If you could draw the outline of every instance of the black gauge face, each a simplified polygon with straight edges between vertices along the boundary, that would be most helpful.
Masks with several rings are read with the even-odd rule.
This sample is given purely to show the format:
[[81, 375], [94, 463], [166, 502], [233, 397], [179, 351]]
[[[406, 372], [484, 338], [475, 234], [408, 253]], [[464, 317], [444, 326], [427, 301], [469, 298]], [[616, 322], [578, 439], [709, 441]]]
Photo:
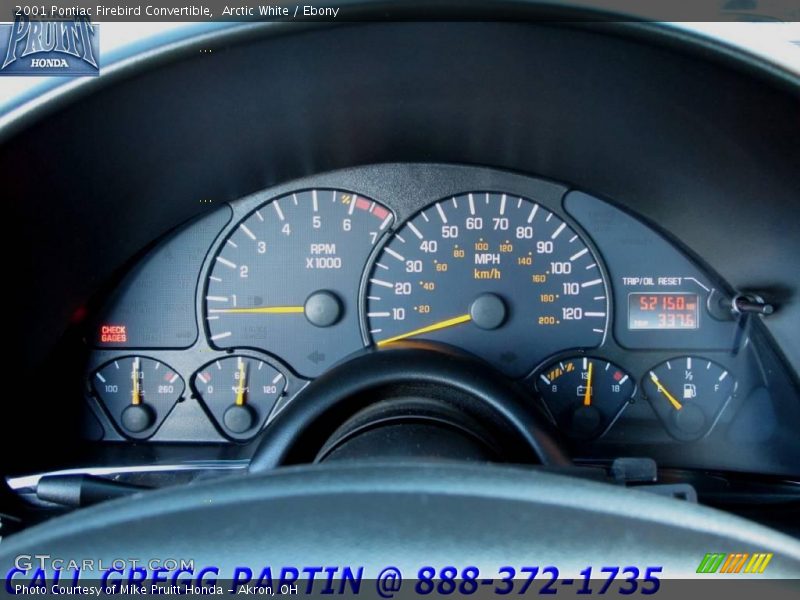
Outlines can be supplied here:
[[194, 389], [220, 429], [229, 437], [238, 440], [250, 438], [261, 429], [286, 386], [286, 380], [284, 375], [263, 361], [243, 356], [232, 356], [212, 362], [195, 374], [193, 381]]
[[686, 356], [667, 361], [651, 369], [643, 378], [643, 388], [649, 400], [668, 432], [677, 439], [685, 441], [698, 439], [706, 434], [716, 421], [721, 411], [736, 391], [736, 383], [734, 377], [722, 366], [703, 358]]
[[523, 376], [546, 356], [567, 348], [596, 347], [603, 341], [607, 324], [607, 287], [595, 257], [575, 231], [550, 211], [526, 198], [496, 193], [473, 193], [445, 199], [420, 212], [393, 236], [382, 250], [370, 275], [367, 296], [368, 332], [379, 347], [404, 339], [423, 339], [452, 344], [484, 358], [511, 377]]
[[607, 361], [588, 357], [576, 357], [555, 362], [548, 366], [538, 377], [536, 385], [547, 406], [560, 428], [575, 438], [593, 438], [604, 432], [631, 398], [635, 390], [635, 382], [623, 369]]
[[206, 316], [211, 343], [221, 349], [248, 347], [267, 351], [283, 359], [303, 376], [318, 376], [335, 362], [363, 346], [358, 319], [358, 292], [360, 279], [370, 251], [382, 233], [393, 222], [390, 211], [378, 203], [352, 193], [334, 190], [312, 190], [287, 195], [268, 202], [239, 223], [221, 246], [210, 272], [206, 295]]
[[128, 436], [137, 439], [143, 439], [152, 435], [159, 427], [178, 401], [184, 390], [184, 382], [176, 372], [162, 362], [141, 356], [129, 356], [109, 362], [95, 372], [92, 378], [92, 384], [96, 393], [120, 430]]

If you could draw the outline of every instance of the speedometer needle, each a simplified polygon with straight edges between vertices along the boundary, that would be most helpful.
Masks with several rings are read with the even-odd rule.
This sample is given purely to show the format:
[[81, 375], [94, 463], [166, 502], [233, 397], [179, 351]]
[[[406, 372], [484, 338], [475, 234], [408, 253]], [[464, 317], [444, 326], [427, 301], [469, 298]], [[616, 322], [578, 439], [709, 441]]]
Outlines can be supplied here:
[[384, 346], [393, 342], [447, 328], [473, 320], [469, 313], [445, 320], [417, 329], [389, 338], [377, 342], [378, 347]]
[[302, 313], [305, 311], [304, 306], [273, 306], [269, 307], [234, 308], [209, 309], [209, 313], [219, 313], [234, 314], [238, 313], [249, 314], [279, 314]]
[[649, 374], [652, 382], [656, 385], [657, 391], [665, 396], [676, 410], [682, 410], [682, 404], [661, 384], [657, 376], [651, 371]]

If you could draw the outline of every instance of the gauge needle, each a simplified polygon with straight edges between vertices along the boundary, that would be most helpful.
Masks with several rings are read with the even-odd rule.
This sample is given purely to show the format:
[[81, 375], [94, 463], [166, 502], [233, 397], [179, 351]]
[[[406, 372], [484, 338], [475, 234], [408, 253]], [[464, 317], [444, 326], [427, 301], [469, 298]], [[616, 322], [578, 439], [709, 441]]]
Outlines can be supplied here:
[[243, 406], [245, 402], [246, 376], [244, 361], [239, 358], [239, 384], [236, 390], [236, 395], [235, 404], [238, 406]]
[[280, 314], [303, 313], [305, 310], [303, 306], [272, 306], [270, 307], [233, 308], [211, 309], [208, 312], [215, 313], [220, 313], [235, 314], [239, 313], [244, 314]]
[[396, 341], [447, 328], [467, 322], [473, 318], [468, 314], [467, 314], [441, 321], [421, 328], [417, 329], [377, 342], [377, 346], [381, 347]]
[[132, 405], [139, 405], [141, 402], [141, 395], [139, 381], [139, 359], [137, 358], [133, 360], [132, 381]]
[[588, 370], [588, 375], [586, 389], [584, 394], [583, 403], [584, 406], [591, 406], [591, 395], [592, 381], [593, 363], [589, 361]]
[[657, 391], [665, 396], [676, 410], [682, 410], [682, 404], [661, 384], [657, 376], [652, 371], [649, 373], [651, 381], [657, 386]]

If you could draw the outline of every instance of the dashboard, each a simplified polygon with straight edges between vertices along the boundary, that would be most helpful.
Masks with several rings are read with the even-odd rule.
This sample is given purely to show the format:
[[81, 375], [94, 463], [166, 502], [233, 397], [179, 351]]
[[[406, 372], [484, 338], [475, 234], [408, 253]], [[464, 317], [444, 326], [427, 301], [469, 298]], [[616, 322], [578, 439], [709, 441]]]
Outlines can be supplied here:
[[84, 393], [87, 416], [99, 441], [120, 443], [242, 445], [256, 438], [289, 402], [304, 402], [302, 390], [313, 380], [351, 357], [415, 340], [446, 345], [481, 358], [502, 377], [522, 388], [529, 403], [539, 405], [572, 445], [575, 456], [585, 461], [647, 455], [666, 467], [771, 471], [776, 474], [794, 474], [800, 445], [792, 428], [780, 425], [800, 420], [800, 401], [756, 319], [771, 308], [758, 298], [741, 296], [656, 226], [604, 199], [555, 182], [494, 169], [441, 164], [383, 164], [318, 175], [259, 192], [208, 212], [164, 237], [128, 271], [95, 314], [87, 315], [80, 337], [87, 342]]
[[740, 476], [746, 497], [757, 482], [784, 500], [800, 475], [800, 342], [798, 191], [800, 187], [796, 78], [711, 46], [649, 24], [451, 22], [361, 23], [335, 25], [243, 24], [173, 44], [161, 53], [136, 59], [79, 86], [47, 108], [34, 108], [0, 130], [0, 168], [15, 236], [32, 242], [20, 259], [10, 253], [7, 276], [21, 291], [10, 296], [9, 370], [22, 384], [3, 416], [6, 491], [34, 502], [40, 477], [59, 472], [107, 476], [155, 487], [198, 473], [242, 471], [286, 411], [306, 403], [315, 384], [358, 358], [408, 346], [434, 347], [473, 356], [545, 418], [576, 464], [608, 467], [621, 458], [655, 460], [662, 480], [686, 482], [703, 475], [727, 485]]

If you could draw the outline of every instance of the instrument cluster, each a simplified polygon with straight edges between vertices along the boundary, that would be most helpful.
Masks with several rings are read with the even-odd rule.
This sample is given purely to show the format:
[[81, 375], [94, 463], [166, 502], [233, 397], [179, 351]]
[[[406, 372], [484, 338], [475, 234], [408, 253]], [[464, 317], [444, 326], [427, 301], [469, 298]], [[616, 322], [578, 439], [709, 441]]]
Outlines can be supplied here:
[[349, 357], [413, 339], [451, 346], [477, 356], [527, 391], [530, 401], [540, 403], [580, 457], [651, 456], [682, 466], [718, 465], [746, 469], [749, 463], [733, 456], [709, 457], [709, 447], [783, 437], [778, 390], [795, 390], [787, 374], [767, 378], [764, 363], [778, 361], [754, 313], [767, 311], [756, 296], [738, 295], [679, 244], [680, 232], [666, 232], [606, 200], [549, 181], [476, 167], [410, 164], [370, 166], [316, 176], [261, 192], [208, 212], [160, 241], [128, 274], [89, 322], [85, 394], [92, 413], [101, 425], [103, 441], [245, 443], [255, 438], [288, 402], [302, 401], [302, 387]]

